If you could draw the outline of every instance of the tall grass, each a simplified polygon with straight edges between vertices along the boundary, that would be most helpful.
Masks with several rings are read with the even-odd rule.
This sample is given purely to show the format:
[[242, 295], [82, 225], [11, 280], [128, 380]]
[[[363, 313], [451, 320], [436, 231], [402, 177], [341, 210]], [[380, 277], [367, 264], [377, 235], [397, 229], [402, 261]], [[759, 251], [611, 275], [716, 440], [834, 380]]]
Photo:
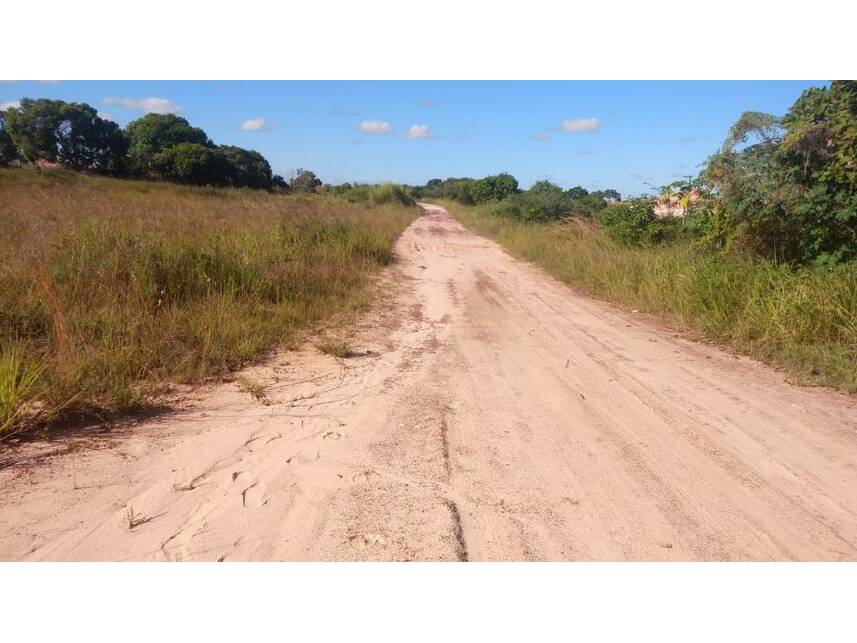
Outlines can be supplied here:
[[197, 188], [89, 177], [73, 173], [2, 170], [0, 174], [0, 387], [0, 425], [7, 434], [31, 415], [24, 411], [32, 407], [99, 413], [126, 409], [147, 400], [165, 382], [197, 382], [239, 367], [276, 345], [296, 346], [306, 330], [328, 322], [334, 315], [356, 311], [367, 301], [367, 287], [380, 266], [391, 262], [393, 241], [418, 212], [400, 205], [356, 206], [320, 196], [284, 196], [246, 190]]
[[857, 273], [853, 265], [834, 272], [793, 269], [785, 265], [717, 253], [699, 251], [690, 241], [649, 248], [629, 248], [614, 244], [593, 225], [578, 221], [556, 224], [527, 223], [490, 215], [486, 210], [448, 203], [451, 212], [472, 230], [495, 239], [512, 254], [537, 264], [554, 276], [597, 297], [660, 316], [680, 327], [697, 333], [706, 338], [786, 369], [797, 382], [834, 386], [847, 391], [857, 391]]

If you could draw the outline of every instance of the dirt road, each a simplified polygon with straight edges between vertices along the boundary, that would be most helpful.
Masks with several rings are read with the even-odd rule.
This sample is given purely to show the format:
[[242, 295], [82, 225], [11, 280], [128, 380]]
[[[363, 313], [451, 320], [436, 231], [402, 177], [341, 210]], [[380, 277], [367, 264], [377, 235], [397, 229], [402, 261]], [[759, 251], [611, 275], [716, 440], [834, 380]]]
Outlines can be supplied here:
[[405, 232], [398, 245], [399, 263], [385, 279], [386, 294], [354, 335], [360, 355], [338, 360], [313, 349], [281, 355], [246, 374], [265, 385], [265, 398], [257, 401], [234, 382], [211, 388], [178, 410], [106, 433], [24, 448], [0, 472], [0, 559], [46, 560], [857, 560], [857, 403], [841, 394], [789, 385], [771, 368], [688, 341], [578, 294], [466, 230], [441, 209], [432, 207]]

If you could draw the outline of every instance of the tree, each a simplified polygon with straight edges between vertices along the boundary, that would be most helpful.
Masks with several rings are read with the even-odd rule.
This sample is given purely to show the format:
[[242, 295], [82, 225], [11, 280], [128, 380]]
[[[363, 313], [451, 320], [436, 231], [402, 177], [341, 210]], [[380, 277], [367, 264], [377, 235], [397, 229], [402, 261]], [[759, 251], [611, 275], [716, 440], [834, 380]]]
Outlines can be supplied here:
[[613, 189], [607, 189], [605, 190], [595, 191], [589, 194], [606, 201], [621, 201], [621, 194], [617, 190]]
[[563, 193], [562, 187], [547, 180], [538, 180], [530, 187], [529, 192], [536, 194], [553, 195], [557, 195], [561, 196]]
[[297, 192], [314, 192], [321, 188], [324, 183], [311, 171], [303, 169], [298, 169], [295, 173], [290, 184], [291, 190]]
[[578, 199], [586, 197], [589, 193], [587, 190], [580, 186], [575, 186], [566, 191], [567, 197], [574, 199]]
[[17, 149], [5, 127], [5, 112], [0, 109], [0, 165], [6, 165], [18, 159], [18, 154]]
[[271, 189], [280, 192], [288, 192], [290, 189], [288, 184], [284, 178], [281, 175], [277, 174], [272, 176], [271, 183]]
[[127, 142], [116, 124], [99, 117], [96, 110], [87, 104], [44, 99], [32, 100], [25, 97], [18, 108], [11, 108], [6, 111], [4, 127], [21, 156], [30, 163], [42, 160], [60, 163], [73, 169], [93, 169], [105, 171], [116, 171], [121, 168], [127, 147]]
[[476, 181], [469, 178], [447, 178], [443, 183], [440, 193], [441, 196], [455, 200], [466, 205], [472, 205], [475, 203], [474, 194], [474, 188]]
[[234, 187], [247, 187], [259, 189], [270, 189], [272, 182], [272, 171], [269, 163], [261, 154], [255, 151], [233, 146], [218, 146], [217, 150], [232, 166], [232, 178]]
[[743, 249], [774, 259], [795, 263], [814, 263], [820, 266], [830, 266], [857, 258], [857, 81], [835, 81], [827, 88], [814, 88], [804, 91], [783, 118], [756, 112], [745, 112], [732, 127], [720, 151], [710, 158], [703, 174], [706, 183], [719, 198], [709, 214], [704, 226], [706, 240], [728, 248]]
[[181, 183], [200, 185], [222, 186], [231, 185], [234, 179], [233, 167], [229, 161], [221, 154], [217, 150], [198, 143], [179, 143], [163, 150], [156, 154], [150, 164], [150, 171], [155, 178]]
[[[150, 113], [128, 124], [125, 130], [129, 141], [128, 154], [132, 170], [142, 176], [153, 176], [153, 162], [156, 156], [168, 148], [184, 143], [197, 145], [210, 148], [214, 145], [202, 129], [191, 126], [187, 120], [173, 114], [154, 114]], [[201, 152], [196, 154], [201, 157]]]
[[472, 189], [472, 194], [473, 200], [477, 203], [485, 203], [492, 200], [502, 200], [518, 193], [518, 181], [511, 175], [507, 173], [502, 173], [497, 175], [489, 176], [474, 182]]

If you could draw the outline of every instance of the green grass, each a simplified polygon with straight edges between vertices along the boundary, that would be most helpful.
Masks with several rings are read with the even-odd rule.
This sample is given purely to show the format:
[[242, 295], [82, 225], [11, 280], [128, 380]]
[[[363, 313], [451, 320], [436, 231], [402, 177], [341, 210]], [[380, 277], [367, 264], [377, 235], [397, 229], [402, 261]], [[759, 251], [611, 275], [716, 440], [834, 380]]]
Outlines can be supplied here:
[[857, 272], [853, 267], [834, 272], [793, 269], [785, 265], [699, 250], [690, 241], [649, 248], [627, 248], [612, 243], [595, 225], [576, 221], [554, 224], [530, 224], [488, 214], [487, 210], [446, 203], [450, 211], [464, 224], [476, 232], [495, 239], [511, 254], [539, 265], [553, 276], [594, 296], [662, 317], [673, 325], [782, 368], [797, 382], [832, 386], [847, 391], [857, 391]]
[[242, 376], [237, 379], [237, 384], [240, 389], [250, 394], [255, 400], [260, 401], [266, 400], [267, 396], [265, 385], [262, 383], [246, 376]]
[[317, 344], [317, 348], [322, 352], [339, 358], [347, 358], [355, 356], [355, 352], [347, 341], [328, 339], [324, 339]]
[[296, 347], [308, 331], [318, 330], [335, 319], [342, 324], [366, 305], [377, 270], [392, 260], [393, 242], [418, 211], [398, 204], [358, 206], [319, 196], [285, 196], [256, 191], [202, 188], [91, 177], [63, 171], [0, 170], [0, 439], [35, 419], [61, 419], [64, 414], [117, 412], [148, 402], [167, 382], [197, 382], [221, 376], [256, 359], [274, 346]]

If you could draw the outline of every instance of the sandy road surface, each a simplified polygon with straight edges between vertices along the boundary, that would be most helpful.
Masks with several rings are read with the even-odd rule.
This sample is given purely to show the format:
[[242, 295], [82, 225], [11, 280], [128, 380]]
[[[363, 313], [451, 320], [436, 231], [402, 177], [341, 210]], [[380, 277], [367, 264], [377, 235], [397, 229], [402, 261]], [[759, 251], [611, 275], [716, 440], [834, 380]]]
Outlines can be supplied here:
[[232, 382], [209, 389], [180, 410], [111, 431], [103, 437], [28, 446], [0, 471], [0, 558], [39, 560], [638, 560], [857, 559], [857, 404], [844, 395], [788, 385], [771, 369], [680, 338], [577, 294], [462, 227], [443, 210], [432, 207], [405, 232], [398, 245], [399, 265], [387, 276], [385, 298], [357, 331], [355, 343], [365, 354], [341, 361], [312, 350], [283, 354], [249, 373], [267, 386], [267, 402], [258, 402]]

